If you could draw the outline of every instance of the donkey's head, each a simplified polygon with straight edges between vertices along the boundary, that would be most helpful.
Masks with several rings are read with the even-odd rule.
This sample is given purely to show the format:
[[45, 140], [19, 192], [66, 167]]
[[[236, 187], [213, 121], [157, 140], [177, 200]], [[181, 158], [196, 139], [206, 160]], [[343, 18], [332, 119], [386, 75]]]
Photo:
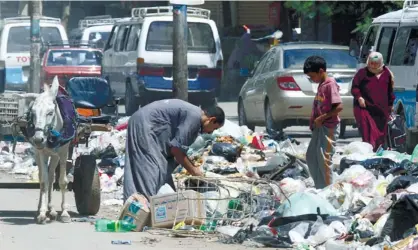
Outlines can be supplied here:
[[33, 126], [35, 133], [32, 139], [35, 147], [39, 149], [43, 149], [46, 145], [48, 137], [51, 134], [52, 130], [60, 130], [59, 126], [62, 126], [61, 121], [60, 113], [57, 105], [56, 98], [58, 93], [59, 85], [58, 79], [59, 78], [55, 77], [51, 86], [44, 84], [44, 92], [39, 94], [33, 93], [26, 93], [19, 96], [27, 99], [32, 99], [29, 105], [28, 113], [28, 120], [29, 126]]

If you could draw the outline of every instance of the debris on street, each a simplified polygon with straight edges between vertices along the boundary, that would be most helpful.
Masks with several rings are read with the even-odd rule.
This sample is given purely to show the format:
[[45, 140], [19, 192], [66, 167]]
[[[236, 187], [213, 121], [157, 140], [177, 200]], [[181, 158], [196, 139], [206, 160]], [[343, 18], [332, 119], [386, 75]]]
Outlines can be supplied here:
[[[173, 174], [174, 188], [167, 184], [160, 189], [157, 195], [147, 199], [138, 193], [122, 203], [122, 191], [125, 143], [127, 118], [122, 118], [111, 132], [92, 134], [88, 147], [80, 145], [74, 149], [73, 159], [82, 154], [92, 154], [96, 156], [102, 192], [102, 206], [114, 207], [115, 215], [119, 214], [119, 221], [103, 220], [96, 222], [96, 231], [146, 231], [152, 234], [161, 234], [178, 237], [200, 237], [215, 238], [226, 244], [242, 244], [246, 246], [307, 249], [413, 249], [403, 247], [417, 245], [418, 239], [418, 180], [418, 149], [413, 155], [380, 149], [375, 154], [371, 145], [363, 142], [353, 142], [337, 149], [332, 160], [333, 184], [323, 189], [316, 190], [305, 160], [306, 146], [280, 132], [254, 133], [245, 126], [241, 127], [229, 121], [211, 135], [201, 134], [189, 148], [188, 157], [205, 173], [204, 177], [193, 177], [180, 165]], [[3, 171], [22, 176], [31, 181], [36, 181], [31, 147], [24, 143], [17, 144], [15, 155], [11, 153], [11, 145], [4, 143], [1, 145], [0, 160]], [[112, 244], [132, 244], [127, 241], [112, 241]], [[94, 220], [89, 217], [76, 220], [88, 222]], [[158, 242], [150, 238], [145, 244], [154, 244]]]

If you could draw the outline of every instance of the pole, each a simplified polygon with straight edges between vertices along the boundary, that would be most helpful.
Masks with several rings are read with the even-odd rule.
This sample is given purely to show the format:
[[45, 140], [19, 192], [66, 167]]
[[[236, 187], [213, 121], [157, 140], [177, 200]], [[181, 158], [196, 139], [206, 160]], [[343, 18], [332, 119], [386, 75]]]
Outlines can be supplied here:
[[31, 39], [30, 64], [29, 90], [30, 93], [39, 93], [40, 89], [40, 79], [41, 67], [40, 60], [41, 62], [40, 56], [41, 48], [40, 25], [40, 20], [42, 13], [42, 0], [30, 0], [31, 20], [31, 30], [30, 35]]
[[187, 21], [187, 5], [173, 5], [173, 86], [173, 92], [174, 98], [180, 99], [188, 102], [188, 77], [187, 54], [187, 28], [188, 30]]

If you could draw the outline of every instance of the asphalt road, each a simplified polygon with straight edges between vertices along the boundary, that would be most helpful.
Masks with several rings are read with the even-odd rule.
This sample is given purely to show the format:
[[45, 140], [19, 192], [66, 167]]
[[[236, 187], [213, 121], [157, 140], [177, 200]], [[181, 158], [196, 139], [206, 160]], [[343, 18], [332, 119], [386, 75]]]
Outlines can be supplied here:
[[[51, 250], [98, 249], [102, 250], [113, 249], [200, 249], [247, 249], [242, 246], [226, 245], [213, 242], [211, 239], [170, 238], [166, 236], [157, 236], [146, 233], [99, 233], [94, 231], [94, 226], [86, 222], [74, 222], [67, 224], [56, 221], [42, 225], [36, 225], [34, 219], [38, 202], [39, 194], [39, 190], [34, 190], [0, 189], [0, 196], [3, 200], [0, 204], [0, 249], [15, 250], [25, 250], [29, 249], [44, 250]], [[305, 127], [292, 127], [285, 130], [287, 133], [303, 142], [309, 142], [310, 131]], [[237, 122], [237, 108], [236, 103], [220, 103], [220, 106], [224, 108], [228, 119]], [[116, 217], [118, 213], [116, 208], [102, 206], [99, 216]], [[348, 138], [344, 140], [339, 140], [338, 144], [346, 144], [355, 140], [359, 140], [356, 130], [348, 129]], [[72, 193], [67, 193], [67, 202], [70, 206], [70, 210], [73, 217], [77, 216], [75, 206], [73, 195]], [[53, 201], [58, 212], [60, 211], [61, 195], [58, 191], [53, 194]], [[132, 245], [115, 246], [111, 244], [111, 240], [132, 240]], [[1, 175], [0, 182], [6, 182], [13, 181], [9, 176]], [[121, 114], [125, 108], [120, 107]], [[102, 198], [107, 199], [112, 197], [107, 196]], [[257, 128], [258, 131], [263, 130], [263, 128]]]

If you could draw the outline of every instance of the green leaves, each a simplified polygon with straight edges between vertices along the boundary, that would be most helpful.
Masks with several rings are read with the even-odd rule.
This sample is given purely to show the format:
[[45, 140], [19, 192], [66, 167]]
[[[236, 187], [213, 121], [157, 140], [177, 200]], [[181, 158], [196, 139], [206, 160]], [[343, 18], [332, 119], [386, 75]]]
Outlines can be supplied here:
[[404, 1], [327, 1], [288, 1], [284, 4], [286, 8], [293, 9], [298, 15], [312, 19], [318, 15], [336, 18], [342, 18], [341, 15], [345, 18], [355, 18], [357, 26], [351, 33], [360, 32], [365, 32], [372, 22], [373, 18], [386, 13], [402, 8]]

